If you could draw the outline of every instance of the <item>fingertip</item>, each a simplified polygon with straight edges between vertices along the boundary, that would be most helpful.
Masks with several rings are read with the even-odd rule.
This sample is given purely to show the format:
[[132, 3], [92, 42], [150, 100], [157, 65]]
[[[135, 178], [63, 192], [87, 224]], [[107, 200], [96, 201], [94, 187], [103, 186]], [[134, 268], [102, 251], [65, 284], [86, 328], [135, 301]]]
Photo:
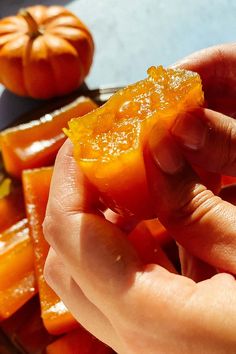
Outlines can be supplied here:
[[191, 150], [196, 151], [203, 147], [206, 140], [207, 135], [210, 129], [210, 126], [204, 120], [200, 118], [201, 111], [194, 111], [179, 115], [172, 126], [170, 131], [173, 136], [182, 146]]
[[68, 139], [66, 139], [66, 140], [62, 145], [58, 151], [55, 160], [54, 169], [58, 167], [56, 166], [59, 164], [61, 164], [61, 162], [68, 159], [68, 158], [72, 159], [70, 158], [74, 159], [73, 154], [73, 146], [70, 140]]
[[67, 155], [72, 156], [73, 156], [73, 145], [70, 139], [68, 138], [67, 138], [59, 150], [59, 154]]
[[156, 215], [164, 224], [164, 225], [169, 227], [178, 219], [179, 211], [193, 196], [193, 192], [196, 184], [199, 184], [199, 179], [189, 164], [185, 159], [182, 151], [173, 137], [168, 133], [160, 139], [156, 133], [157, 139], [153, 142], [155, 138], [155, 130], [152, 133], [152, 138], [146, 150], [145, 157], [146, 173], [148, 186]]
[[69, 139], [67, 139], [59, 151], [55, 163], [51, 183], [48, 204], [47, 213], [51, 215], [58, 214], [67, 214], [73, 212], [80, 212], [84, 210], [95, 210], [99, 204], [99, 198], [98, 193], [88, 180], [82, 171], [78, 163], [73, 156], [73, 146]]
[[149, 144], [149, 149], [151, 157], [155, 165], [161, 169], [164, 173], [172, 175], [177, 173], [182, 170], [185, 164], [185, 161], [181, 152], [174, 140], [169, 134], [168, 132], [164, 133], [165, 134], [160, 134], [159, 127], [155, 128], [155, 126], [150, 135]]
[[171, 134], [181, 148], [185, 158], [194, 166], [195, 165], [200, 167], [206, 171], [228, 175], [235, 175], [235, 164], [236, 126], [235, 120], [230, 117], [207, 108], [199, 108], [187, 114], [183, 114], [178, 116], [170, 130]]

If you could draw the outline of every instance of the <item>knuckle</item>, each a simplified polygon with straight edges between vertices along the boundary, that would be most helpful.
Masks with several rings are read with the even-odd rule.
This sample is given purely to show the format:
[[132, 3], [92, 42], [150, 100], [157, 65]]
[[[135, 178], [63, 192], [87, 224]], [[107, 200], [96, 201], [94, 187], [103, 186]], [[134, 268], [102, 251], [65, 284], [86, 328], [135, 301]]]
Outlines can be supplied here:
[[48, 205], [49, 206], [49, 210], [53, 210], [54, 212], [58, 214], [62, 214], [66, 212], [66, 208], [65, 207], [67, 203], [66, 204], [67, 199], [67, 195], [60, 194], [59, 196], [54, 194], [52, 196], [51, 194]]
[[231, 288], [235, 289], [236, 288], [235, 277], [232, 275], [228, 273], [218, 273], [211, 279], [213, 279], [219, 283], [219, 285], [223, 287], [225, 290]]
[[55, 282], [57, 272], [56, 269], [56, 264], [54, 260], [50, 257], [48, 256], [46, 260], [43, 272], [43, 275], [45, 279], [49, 286], [53, 287], [53, 286]]
[[56, 217], [49, 214], [47, 215], [46, 215], [42, 225], [43, 230], [43, 234], [46, 241], [50, 244], [52, 244], [54, 240], [54, 238], [58, 231], [58, 220]]
[[195, 184], [190, 191], [186, 192], [186, 190], [182, 192], [182, 197], [178, 204], [178, 208], [169, 213], [168, 222], [172, 227], [178, 227], [180, 224], [182, 228], [183, 227], [190, 226], [198, 222], [209, 213], [209, 211], [213, 209], [218, 204], [221, 199], [217, 197], [209, 190], [201, 184]]
[[47, 206], [47, 209], [45, 217], [42, 225], [44, 237], [49, 244], [53, 244], [56, 239], [56, 235], [60, 234], [61, 229], [63, 228], [67, 228], [68, 221], [71, 215], [73, 216], [76, 212], [68, 211], [66, 205], [67, 205], [66, 201], [62, 198], [59, 199], [54, 196], [51, 196]]

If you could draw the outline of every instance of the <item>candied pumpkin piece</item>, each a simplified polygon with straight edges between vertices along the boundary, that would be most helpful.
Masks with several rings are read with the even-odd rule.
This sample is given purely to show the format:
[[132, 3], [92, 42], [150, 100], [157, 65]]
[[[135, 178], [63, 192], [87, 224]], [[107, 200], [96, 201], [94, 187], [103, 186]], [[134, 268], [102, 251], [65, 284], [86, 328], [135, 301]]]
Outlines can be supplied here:
[[65, 136], [62, 131], [62, 128], [66, 126], [69, 119], [81, 116], [96, 108], [97, 106], [91, 99], [84, 97], [79, 97], [78, 99], [63, 107], [45, 115], [39, 119], [11, 128], [5, 130], [0, 133], [0, 142], [3, 160], [6, 171], [11, 175], [20, 178], [23, 170], [51, 165], [55, 158], [57, 152], [65, 140]]
[[43, 273], [44, 266], [48, 252], [49, 246], [43, 235], [42, 225], [45, 215], [49, 192], [50, 183], [53, 169], [52, 167], [23, 171], [23, 185], [26, 205], [26, 209], [29, 222], [30, 235], [31, 235], [33, 242], [35, 269], [39, 292], [40, 301], [41, 305], [42, 317], [45, 326], [49, 333], [54, 334], [59, 334], [68, 331], [79, 325], [69, 312], [63, 303], [51, 288], [49, 287], [44, 278]]
[[27, 219], [23, 219], [0, 234], [0, 320], [6, 319], [14, 313], [35, 294], [36, 294], [37, 290], [34, 271], [33, 251], [31, 239], [29, 235], [29, 232]]
[[69, 123], [69, 130], [65, 129], [66, 134], [70, 137], [74, 145], [74, 155], [85, 174], [92, 183], [100, 191], [103, 201], [114, 211], [124, 215], [134, 215], [142, 219], [149, 219], [153, 218], [152, 200], [148, 190], [143, 155], [143, 150], [152, 129], [156, 124], [159, 128], [159, 134], [169, 127], [177, 115], [203, 105], [204, 99], [200, 76], [196, 73], [178, 69], [165, 69], [161, 66], [149, 68], [147, 78], [123, 89], [114, 94], [107, 103], [90, 113], [78, 119], [72, 119]]
[[91, 334], [81, 327], [81, 328], [73, 331], [58, 339], [46, 348], [46, 354], [112, 354], [115, 352], [106, 345], [91, 335]]

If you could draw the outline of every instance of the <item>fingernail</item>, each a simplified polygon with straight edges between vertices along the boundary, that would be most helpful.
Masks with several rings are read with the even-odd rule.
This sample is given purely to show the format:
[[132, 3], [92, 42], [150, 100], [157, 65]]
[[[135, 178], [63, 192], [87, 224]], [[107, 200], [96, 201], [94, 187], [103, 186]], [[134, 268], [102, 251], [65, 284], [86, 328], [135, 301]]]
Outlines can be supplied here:
[[185, 146], [192, 150], [197, 150], [201, 148], [204, 144], [206, 139], [208, 129], [207, 125], [203, 122], [201, 118], [191, 114], [185, 114], [178, 117], [174, 123], [171, 129], [171, 133]]
[[161, 141], [162, 142], [157, 143], [154, 133], [153, 135], [152, 133], [151, 138], [149, 144], [153, 158], [156, 163], [162, 171], [168, 174], [174, 174], [179, 172], [183, 167], [185, 163], [185, 162], [180, 152], [176, 146], [173, 143], [170, 138], [166, 138]]

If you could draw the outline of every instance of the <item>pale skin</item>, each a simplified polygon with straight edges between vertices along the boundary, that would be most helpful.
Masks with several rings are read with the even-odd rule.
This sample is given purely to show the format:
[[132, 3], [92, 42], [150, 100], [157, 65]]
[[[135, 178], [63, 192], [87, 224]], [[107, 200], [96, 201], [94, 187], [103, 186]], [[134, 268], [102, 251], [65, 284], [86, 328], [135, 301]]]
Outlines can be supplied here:
[[230, 44], [204, 50], [184, 59], [175, 65], [200, 72], [209, 108], [192, 112], [190, 117], [180, 116], [164, 137], [158, 139], [154, 130], [145, 152], [145, 159], [149, 185], [155, 200], [160, 201], [154, 205], [156, 215], [181, 246], [183, 269], [183, 275], [175, 274], [157, 264], [143, 264], [127, 239], [125, 232], [114, 222], [108, 221], [99, 209], [98, 195], [86, 180], [74, 160], [71, 143], [67, 141], [61, 149], [57, 157], [53, 175], [44, 227], [45, 237], [51, 246], [45, 267], [45, 276], [48, 283], [62, 299], [74, 316], [85, 328], [120, 354], [198, 354], [211, 353], [234, 354], [236, 350], [236, 283], [233, 275], [236, 271], [236, 208], [232, 202], [236, 197], [236, 189], [220, 191], [222, 196], [230, 195], [230, 202], [225, 201], [204, 186], [191, 168], [191, 163], [211, 172], [236, 176], [236, 122], [232, 117], [236, 116], [236, 44]]

